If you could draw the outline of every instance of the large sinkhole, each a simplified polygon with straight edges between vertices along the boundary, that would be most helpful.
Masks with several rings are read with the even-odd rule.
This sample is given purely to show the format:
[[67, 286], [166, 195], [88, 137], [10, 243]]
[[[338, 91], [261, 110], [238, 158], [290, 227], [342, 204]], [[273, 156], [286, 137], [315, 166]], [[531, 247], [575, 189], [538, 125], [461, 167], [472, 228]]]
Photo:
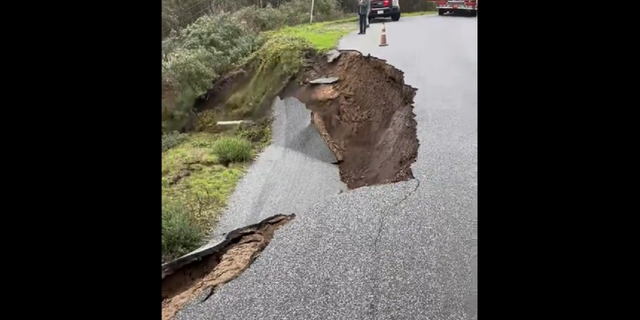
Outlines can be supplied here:
[[[335, 51], [328, 56], [311, 52], [307, 53], [304, 70], [292, 78], [272, 70], [265, 71], [252, 64], [240, 68], [218, 78], [203, 99], [198, 100], [194, 107], [197, 114], [206, 110], [224, 114], [225, 120], [243, 120], [248, 118], [260, 121], [268, 117], [270, 108], [276, 95], [283, 99], [289, 97], [298, 98], [312, 113], [311, 120], [338, 160], [341, 180], [351, 189], [372, 185], [397, 182], [414, 178], [409, 166], [416, 160], [419, 143], [416, 134], [416, 125], [413, 103], [416, 89], [404, 83], [404, 73], [380, 59], [351, 50]], [[199, 126], [188, 123], [183, 130], [192, 130]], [[336, 81], [315, 81], [322, 78]], [[259, 103], [251, 97], [260, 96]]]
[[397, 182], [414, 178], [410, 166], [416, 160], [419, 143], [416, 134], [416, 123], [413, 111], [413, 101], [416, 89], [404, 83], [403, 72], [377, 58], [363, 55], [356, 51], [341, 51], [338, 57], [331, 59], [324, 57], [316, 58], [297, 81], [293, 81], [286, 87], [281, 96], [292, 96], [304, 103], [312, 112], [311, 120], [338, 159], [341, 179], [350, 189], [371, 185]]

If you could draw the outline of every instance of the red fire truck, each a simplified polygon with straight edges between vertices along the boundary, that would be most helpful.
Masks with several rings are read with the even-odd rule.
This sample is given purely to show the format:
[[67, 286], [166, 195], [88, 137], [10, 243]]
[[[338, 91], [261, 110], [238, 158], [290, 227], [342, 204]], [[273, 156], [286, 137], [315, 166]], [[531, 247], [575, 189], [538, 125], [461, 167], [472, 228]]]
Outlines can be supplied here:
[[477, 0], [453, 0], [441, 1], [441, 0], [437, 2], [436, 6], [438, 10], [438, 14], [441, 16], [446, 14], [445, 13], [457, 14], [461, 14], [474, 17], [477, 16]]

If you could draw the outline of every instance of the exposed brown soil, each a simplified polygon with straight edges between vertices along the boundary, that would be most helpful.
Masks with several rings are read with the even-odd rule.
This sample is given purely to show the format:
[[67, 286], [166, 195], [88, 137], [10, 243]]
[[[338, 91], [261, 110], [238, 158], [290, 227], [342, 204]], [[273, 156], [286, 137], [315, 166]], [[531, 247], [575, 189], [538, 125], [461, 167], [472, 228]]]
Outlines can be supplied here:
[[[409, 166], [416, 160], [419, 143], [416, 134], [416, 123], [412, 105], [416, 90], [404, 83], [403, 72], [387, 64], [384, 60], [362, 55], [356, 51], [342, 51], [338, 58], [328, 63], [325, 57], [318, 57], [304, 73], [297, 83], [292, 82], [283, 92], [282, 96], [293, 96], [304, 103], [312, 112], [312, 120], [339, 161], [341, 179], [351, 189], [365, 186], [402, 181], [414, 178]], [[330, 84], [308, 84], [308, 81], [320, 77], [339, 77], [338, 83]]]
[[[304, 103], [313, 112], [311, 120], [336, 156], [339, 164], [341, 179], [351, 189], [365, 186], [403, 181], [413, 178], [410, 166], [415, 161], [419, 144], [416, 134], [416, 123], [412, 105], [416, 89], [404, 83], [404, 73], [379, 58], [363, 55], [356, 51], [341, 51], [340, 55], [329, 63], [325, 57], [309, 52], [306, 69], [280, 93], [281, 97], [293, 96]], [[248, 85], [255, 74], [254, 66], [250, 65], [220, 77], [209, 91], [207, 100], [198, 100], [195, 107], [197, 111], [223, 109], [231, 95], [242, 90]], [[338, 83], [330, 84], [309, 84], [308, 81], [319, 77], [339, 77]], [[270, 104], [271, 99], [266, 98], [265, 103]], [[256, 112], [255, 116], [259, 117], [262, 113]]]
[[273, 216], [257, 224], [253, 225], [230, 232], [222, 243], [206, 250], [171, 262], [163, 266], [162, 275], [162, 320], [169, 320], [190, 301], [203, 295], [207, 290], [212, 290], [205, 298], [209, 297], [218, 286], [234, 279], [247, 269], [262, 251], [270, 242], [276, 230], [293, 219], [295, 214]]

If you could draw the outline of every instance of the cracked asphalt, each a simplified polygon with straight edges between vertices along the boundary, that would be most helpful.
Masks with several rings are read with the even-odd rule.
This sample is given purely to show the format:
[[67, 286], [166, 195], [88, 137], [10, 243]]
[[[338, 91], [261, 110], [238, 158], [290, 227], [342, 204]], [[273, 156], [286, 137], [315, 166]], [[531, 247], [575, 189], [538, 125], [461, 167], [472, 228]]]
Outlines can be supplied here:
[[[353, 49], [385, 59], [405, 73], [405, 82], [418, 88], [414, 110], [418, 124], [419, 156], [412, 169], [416, 179], [394, 184], [363, 188], [332, 195], [308, 205], [307, 211], [295, 212], [298, 217], [278, 231], [270, 244], [248, 270], [239, 277], [223, 286], [208, 300], [190, 305], [177, 314], [176, 320], [244, 319], [477, 319], [477, 18], [435, 17], [402, 18], [399, 22], [386, 22], [388, 47], [378, 47], [381, 25], [375, 22], [364, 36], [352, 34], [340, 41], [340, 49]], [[308, 176], [306, 183], [313, 184], [318, 177]], [[289, 189], [292, 202], [297, 199], [295, 192]], [[267, 210], [278, 211], [264, 204]]]
[[233, 230], [257, 223], [271, 216], [283, 213], [287, 214], [302, 212], [312, 205], [328, 197], [348, 189], [340, 179], [338, 167], [332, 164], [337, 161], [316, 129], [310, 122], [310, 111], [295, 98], [287, 98], [283, 100], [276, 98], [273, 105], [274, 119], [272, 126], [272, 144], [268, 146], [250, 167], [249, 171], [239, 183], [228, 201], [227, 208], [218, 222], [211, 241], [203, 249], [214, 245], [223, 239], [225, 234]]

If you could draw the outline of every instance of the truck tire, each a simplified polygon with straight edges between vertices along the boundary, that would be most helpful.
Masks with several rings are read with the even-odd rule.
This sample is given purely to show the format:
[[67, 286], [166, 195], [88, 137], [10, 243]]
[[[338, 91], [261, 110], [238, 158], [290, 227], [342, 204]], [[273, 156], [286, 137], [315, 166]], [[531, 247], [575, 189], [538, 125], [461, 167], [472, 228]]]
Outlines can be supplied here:
[[399, 13], [397, 14], [391, 15], [392, 22], [393, 21], [399, 21], [399, 20], [401, 16], [401, 14]]
[[471, 11], [469, 15], [471, 17], [477, 17], [477, 11]]
[[445, 12], [443, 9], [439, 9], [438, 12], [439, 16], [443, 16]]

